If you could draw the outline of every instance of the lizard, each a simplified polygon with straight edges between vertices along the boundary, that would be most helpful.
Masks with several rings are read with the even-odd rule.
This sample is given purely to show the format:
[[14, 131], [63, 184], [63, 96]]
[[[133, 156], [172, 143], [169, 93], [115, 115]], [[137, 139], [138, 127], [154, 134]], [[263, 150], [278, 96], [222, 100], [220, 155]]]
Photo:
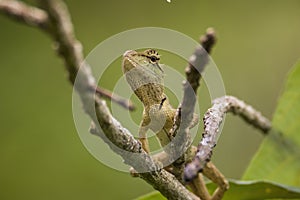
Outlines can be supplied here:
[[146, 134], [149, 128], [150, 129], [157, 134], [156, 135], [163, 147], [169, 143], [171, 139], [169, 132], [173, 125], [173, 120], [176, 113], [176, 109], [172, 108], [164, 92], [164, 87], [163, 82], [164, 72], [160, 64], [159, 65], [160, 55], [155, 50], [150, 49], [143, 52], [129, 51], [125, 51], [122, 67], [127, 81], [135, 94], [143, 104], [144, 108], [142, 120], [139, 129], [139, 139], [142, 145], [142, 148], [148, 153], [150, 153], [149, 145], [147, 139]]
[[[147, 132], [150, 128], [155, 133], [162, 147], [166, 146], [172, 139], [171, 130], [175, 121], [176, 110], [171, 106], [165, 93], [164, 92], [164, 85], [163, 81], [164, 77], [164, 72], [162, 66], [160, 63], [160, 56], [156, 50], [153, 49], [149, 49], [144, 51], [139, 52], [132, 50], [128, 50], [123, 54], [122, 69], [126, 79], [129, 85], [139, 99], [143, 104], [144, 108], [142, 120], [139, 127], [139, 139], [145, 152], [150, 153], [150, 150], [147, 138]], [[203, 183], [196, 184], [197, 181], [193, 181], [192, 184], [196, 190], [204, 190], [197, 193], [203, 199], [217, 200], [221, 199], [224, 193], [229, 187], [228, 183], [225, 178], [211, 162], [208, 162], [203, 170], [203, 173], [214, 182], [220, 186], [210, 198], [202, 178], [200, 178]], [[194, 118], [189, 128], [191, 128], [198, 123], [198, 118], [196, 114], [194, 114]]]

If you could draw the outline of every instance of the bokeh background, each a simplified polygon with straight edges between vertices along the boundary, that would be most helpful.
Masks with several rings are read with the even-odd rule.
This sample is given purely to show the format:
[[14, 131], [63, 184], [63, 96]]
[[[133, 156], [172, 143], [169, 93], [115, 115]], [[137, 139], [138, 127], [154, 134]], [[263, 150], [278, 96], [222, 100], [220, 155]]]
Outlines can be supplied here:
[[[67, 80], [62, 60], [58, 58], [52, 48], [53, 44], [47, 35], [38, 30], [15, 22], [0, 14], [0, 165], [0, 199], [132, 199], [154, 189], [142, 180], [131, 178], [128, 174], [114, 170], [102, 164], [90, 155], [81, 142], [76, 131], [72, 116], [72, 89]], [[218, 43], [211, 54], [222, 75], [227, 93], [238, 97], [253, 105], [271, 119], [287, 73], [300, 56], [300, 0], [245, 1], [207, 2], [197, 0], [185, 1], [175, 0], [171, 3], [161, 0], [102, 1], [97, 0], [83, 1], [75, 1], [67, 0], [67, 4], [70, 10], [78, 39], [83, 43], [85, 55], [89, 53], [97, 44], [111, 36], [127, 29], [149, 26], [165, 27], [179, 31], [197, 40], [208, 27], [214, 27], [218, 35]], [[213, 161], [227, 177], [239, 179], [263, 138], [260, 133], [236, 117], [228, 116], [219, 142], [214, 152]], [[111, 89], [114, 85], [114, 80], [121, 76], [120, 59], [110, 66], [106, 76], [100, 81], [102, 86]], [[203, 108], [202, 113], [209, 107], [209, 98], [203, 83], [198, 96]], [[175, 66], [183, 72], [184, 62], [177, 62], [170, 56], [165, 56], [162, 61], [171, 66]], [[137, 123], [140, 119], [141, 105], [136, 101], [139, 110], [131, 115]], [[176, 82], [180, 88], [180, 83]]]

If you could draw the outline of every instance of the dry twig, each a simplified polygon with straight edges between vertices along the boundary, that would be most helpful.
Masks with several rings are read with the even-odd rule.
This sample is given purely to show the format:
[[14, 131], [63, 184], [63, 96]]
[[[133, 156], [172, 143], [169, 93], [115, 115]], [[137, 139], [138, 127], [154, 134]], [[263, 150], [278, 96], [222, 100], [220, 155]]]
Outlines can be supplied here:
[[189, 126], [192, 121], [193, 117], [194, 109], [197, 97], [197, 90], [200, 84], [201, 74], [204, 70], [208, 62], [209, 58], [209, 54], [212, 48], [216, 41], [216, 36], [214, 30], [211, 28], [209, 28], [204, 36], [200, 37], [200, 44], [202, 45], [197, 46], [193, 54], [189, 59], [189, 63], [185, 69], [186, 76], [187, 80], [183, 84], [184, 90], [184, 94], [183, 99], [177, 110], [177, 113], [175, 117], [175, 122], [173, 126], [171, 135], [177, 136], [172, 140], [173, 145], [170, 145], [171, 148], [167, 149], [168, 153], [174, 156], [179, 157], [174, 163], [176, 170], [175, 174], [179, 180], [181, 180], [183, 171], [184, 165], [190, 158], [192, 156], [193, 152], [191, 148], [191, 141], [189, 131]]
[[24, 3], [19, 1], [9, 0], [0, 0], [0, 11], [13, 18], [28, 25], [32, 26], [36, 26], [42, 29], [47, 29], [48, 27], [48, 16], [46, 12], [38, 8], [31, 6], [29, 6]]
[[197, 153], [193, 161], [186, 166], [184, 173], [184, 180], [191, 180], [196, 177], [198, 173], [203, 169], [206, 164], [210, 159], [212, 154], [212, 150], [216, 144], [220, 134], [219, 129], [221, 125], [226, 113], [229, 112], [240, 116], [247, 122], [257, 128], [266, 134], [271, 128], [271, 124], [269, 120], [263, 116], [259, 112], [249, 105], [233, 96], [224, 96], [213, 101], [213, 105], [206, 113], [204, 117], [204, 131], [201, 142], [199, 144]]
[[[78, 70], [81, 64], [85, 65], [84, 61], [83, 56], [80, 56], [81, 52], [81, 45], [79, 41], [75, 40], [73, 34], [73, 30], [67, 30], [73, 27], [71, 23], [71, 26], [64, 22], [64, 27], [59, 27], [64, 30], [60, 33], [65, 33], [69, 35], [68, 37], [63, 37], [62, 38], [63, 34], [58, 34], [52, 31], [53, 27], [50, 23], [49, 17], [48, 13], [43, 10], [26, 4], [20, 1], [10, 0], [0, 0], [0, 12], [4, 13], [8, 16], [20, 22], [27, 24], [27, 25], [39, 28], [47, 33], [50, 33], [50, 36], [54, 37], [60, 49], [61, 48], [68, 47], [65, 49], [61, 52], [69, 55], [61, 55], [66, 56], [65, 59], [67, 67], [73, 64], [75, 72]], [[135, 109], [134, 105], [130, 101], [110, 92], [110, 91], [104, 89], [96, 86], [96, 84], [94, 84], [85, 89], [96, 93], [103, 97], [107, 98], [116, 103], [127, 109], [131, 110]], [[70, 78], [70, 81], [73, 82], [75, 77], [76, 77], [76, 73], [73, 72]], [[72, 45], [76, 46], [76, 48], [72, 49], [73, 47]], [[64, 46], [61, 45], [63, 42]], [[71, 52], [66, 52], [69, 50]], [[70, 39], [70, 41], [67, 40]], [[74, 55], [74, 57], [71, 56]]]

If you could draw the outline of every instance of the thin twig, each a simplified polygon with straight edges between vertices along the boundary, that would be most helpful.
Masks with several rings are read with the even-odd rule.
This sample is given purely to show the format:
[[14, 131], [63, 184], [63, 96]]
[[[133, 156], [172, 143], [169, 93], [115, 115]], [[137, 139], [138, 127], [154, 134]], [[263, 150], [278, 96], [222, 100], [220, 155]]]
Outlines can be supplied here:
[[190, 154], [191, 142], [189, 131], [189, 126], [192, 121], [193, 117], [194, 109], [196, 101], [197, 90], [200, 84], [199, 82], [203, 71], [208, 62], [209, 58], [209, 54], [212, 48], [216, 41], [216, 36], [214, 30], [211, 28], [209, 28], [204, 36], [200, 38], [200, 45], [196, 47], [195, 51], [189, 60], [189, 64], [187, 66], [185, 70], [186, 74], [186, 80], [183, 84], [184, 90], [184, 94], [182, 102], [178, 108], [177, 113], [175, 117], [175, 122], [173, 126], [171, 135], [175, 136], [171, 143], [175, 143], [171, 148], [166, 150], [169, 153], [174, 156], [182, 155], [173, 164], [177, 170], [176, 176], [180, 181], [182, 178], [182, 176], [184, 165], [189, 158]]
[[108, 90], [104, 89], [105, 88], [96, 87], [96, 93], [103, 97], [107, 98], [114, 102], [131, 111], [135, 110], [135, 107], [133, 103], [129, 100], [125, 99], [122, 97], [114, 93], [112, 93]]
[[[30, 26], [37, 27], [49, 34], [53, 37], [55, 33], [52, 32], [51, 27], [49, 23], [49, 17], [47, 13], [43, 10], [26, 4], [20, 1], [10, 0], [0, 0], [0, 12], [4, 13], [8, 16], [22, 23], [24, 23]], [[76, 72], [82, 63], [84, 63], [83, 56], [79, 56], [77, 52], [81, 48], [81, 44], [77, 41], [75, 41], [73, 35], [68, 38], [62, 38], [61, 39], [62, 35], [56, 35], [55, 38], [57, 40], [62, 39], [56, 43], [61, 47], [62, 41], [66, 49], [61, 51], [66, 55], [61, 55], [66, 57], [66, 65], [70, 66], [71, 65], [76, 66]], [[122, 97], [112, 93], [109, 91], [99, 87], [95, 84], [86, 89], [90, 91], [95, 92], [102, 97], [109, 99], [125, 108], [130, 110], [134, 110], [135, 108], [132, 102]], [[77, 47], [73, 49], [72, 43]], [[70, 30], [69, 33], [73, 33], [73, 30]], [[71, 82], [74, 77], [71, 77]], [[62, 31], [68, 31], [66, 30], [59, 30]], [[65, 26], [64, 28], [69, 28]], [[70, 39], [70, 41], [67, 40]], [[71, 56], [74, 55], [74, 57]], [[73, 73], [75, 75], [77, 74]]]
[[31, 26], [36, 26], [42, 29], [47, 29], [48, 27], [48, 16], [46, 12], [38, 8], [31, 6], [29, 6], [24, 3], [20, 1], [10, 0], [0, 0], [0, 11], [17, 20]]
[[221, 125], [225, 115], [228, 112], [241, 116], [245, 121], [252, 125], [256, 128], [260, 129], [263, 133], [267, 133], [271, 129], [271, 125], [270, 121], [266, 118], [259, 112], [249, 105], [233, 96], [224, 96], [213, 101], [213, 105], [206, 113], [204, 117], [204, 132], [201, 141], [198, 146], [198, 151], [193, 161], [185, 166], [184, 177], [185, 181], [189, 181], [196, 177], [198, 173], [203, 169], [205, 165], [210, 159], [212, 154], [212, 150], [216, 144], [220, 134], [219, 129]]

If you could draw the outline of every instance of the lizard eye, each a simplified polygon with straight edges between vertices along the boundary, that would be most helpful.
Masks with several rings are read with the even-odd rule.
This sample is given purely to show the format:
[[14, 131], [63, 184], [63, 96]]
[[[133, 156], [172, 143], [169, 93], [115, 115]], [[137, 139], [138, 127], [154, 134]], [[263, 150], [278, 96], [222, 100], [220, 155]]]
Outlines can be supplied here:
[[155, 56], [151, 56], [150, 58], [151, 62], [155, 62], [160, 59]]
[[156, 57], [153, 56], [150, 58], [152, 62], [155, 62], [156, 61]]

